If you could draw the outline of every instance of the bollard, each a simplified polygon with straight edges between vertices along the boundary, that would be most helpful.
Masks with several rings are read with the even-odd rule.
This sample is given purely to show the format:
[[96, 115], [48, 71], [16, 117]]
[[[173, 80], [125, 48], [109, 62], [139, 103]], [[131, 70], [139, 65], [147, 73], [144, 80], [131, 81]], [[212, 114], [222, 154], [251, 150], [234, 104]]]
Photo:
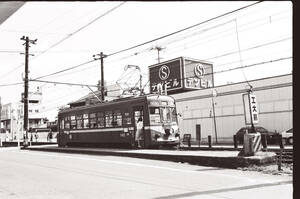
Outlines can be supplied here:
[[0, 137], [0, 147], [2, 147], [2, 141]]
[[261, 135], [261, 140], [263, 148], [263, 151], [267, 151], [267, 142], [266, 135]]
[[208, 143], [210, 149], [212, 146], [211, 139], [211, 135], [209, 135], [208, 138]]
[[191, 145], [191, 138], [189, 136], [187, 140], [188, 142], [188, 146], [190, 149]]
[[236, 135], [233, 135], [234, 147], [234, 148], [238, 148], [237, 140]]
[[278, 171], [279, 171], [283, 170], [281, 169], [282, 159], [282, 154], [284, 147], [282, 140], [282, 135], [280, 135], [282, 134], [278, 135], [278, 140], [277, 138], [280, 149], [280, 153], [278, 159]]
[[281, 147], [280, 152], [278, 159], [277, 158], [278, 164], [278, 171], [279, 171], [283, 170], [281, 168], [282, 161], [282, 157], [283, 147], [282, 149]]
[[280, 133], [278, 136], [278, 142], [280, 149], [284, 149], [284, 147], [282, 139], [282, 135]]

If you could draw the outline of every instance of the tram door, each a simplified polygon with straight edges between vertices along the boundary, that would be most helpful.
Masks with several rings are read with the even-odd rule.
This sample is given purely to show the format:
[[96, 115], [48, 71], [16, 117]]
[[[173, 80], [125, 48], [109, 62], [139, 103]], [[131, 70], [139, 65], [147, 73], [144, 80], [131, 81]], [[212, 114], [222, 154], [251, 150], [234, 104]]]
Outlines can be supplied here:
[[[138, 144], [138, 140], [140, 140], [140, 144], [143, 149], [146, 145], [145, 140], [144, 121], [144, 115], [143, 106], [138, 106], [140, 107], [133, 107], [134, 116], [135, 128], [135, 134], [134, 139], [135, 137], [136, 144]], [[143, 121], [140, 121], [141, 120]]]

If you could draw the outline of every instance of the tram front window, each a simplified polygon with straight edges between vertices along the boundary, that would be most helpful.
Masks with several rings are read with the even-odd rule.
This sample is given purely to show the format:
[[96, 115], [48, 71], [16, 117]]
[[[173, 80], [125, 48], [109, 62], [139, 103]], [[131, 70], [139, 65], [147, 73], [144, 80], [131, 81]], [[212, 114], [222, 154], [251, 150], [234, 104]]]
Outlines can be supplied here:
[[160, 111], [159, 107], [149, 107], [150, 117], [150, 123], [152, 124], [156, 124], [161, 122], [160, 115]]
[[175, 108], [171, 107], [149, 107], [150, 115], [150, 122], [151, 124], [155, 124], [163, 122], [163, 123], [172, 122], [176, 122], [176, 113]]

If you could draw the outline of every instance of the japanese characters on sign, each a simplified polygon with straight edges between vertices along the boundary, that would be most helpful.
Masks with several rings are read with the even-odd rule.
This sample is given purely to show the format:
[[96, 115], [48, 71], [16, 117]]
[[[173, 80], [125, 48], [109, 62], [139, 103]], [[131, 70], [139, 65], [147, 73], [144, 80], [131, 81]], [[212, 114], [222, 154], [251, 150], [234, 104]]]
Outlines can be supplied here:
[[258, 122], [258, 104], [257, 106], [256, 96], [253, 94], [249, 94], [250, 104], [250, 112], [252, 119], [253, 124], [257, 124]]
[[149, 71], [150, 89], [151, 93], [155, 93], [161, 90], [167, 90], [167, 93], [176, 93], [183, 92], [186, 90], [192, 90], [213, 87], [213, 71], [212, 64], [207, 62], [195, 60], [188, 58], [180, 57], [175, 59], [161, 63], [149, 66]]
[[212, 64], [191, 60], [185, 59], [184, 66], [185, 88], [191, 89], [195, 89], [208, 88], [213, 87], [213, 77]]
[[156, 92], [157, 92], [159, 87], [161, 86], [164, 91], [166, 86], [168, 91], [182, 88], [182, 84], [181, 73], [182, 75], [181, 69], [182, 71], [181, 64], [181, 59], [176, 59], [168, 62], [163, 62], [165, 63], [160, 65], [156, 65], [153, 67], [149, 67], [149, 71], [150, 75], [149, 80], [150, 78], [150, 85], [151, 93]]

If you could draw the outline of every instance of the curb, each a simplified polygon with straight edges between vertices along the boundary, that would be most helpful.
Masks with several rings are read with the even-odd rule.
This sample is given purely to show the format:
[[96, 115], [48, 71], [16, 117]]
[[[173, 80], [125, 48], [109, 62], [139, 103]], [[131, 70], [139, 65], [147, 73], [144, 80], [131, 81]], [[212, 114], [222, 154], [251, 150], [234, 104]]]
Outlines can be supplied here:
[[42, 151], [49, 152], [72, 153], [79, 154], [102, 155], [108, 155], [125, 157], [129, 157], [147, 159], [159, 160], [185, 163], [189, 163], [195, 165], [208, 166], [226, 168], [235, 169], [239, 167], [247, 167], [251, 165], [259, 165], [270, 164], [276, 162], [276, 154], [269, 152], [263, 156], [253, 156], [247, 157], [231, 156], [227, 157], [207, 156], [195, 155], [180, 155], [180, 151], [176, 154], [164, 154], [144, 153], [116, 151], [110, 151], [98, 150], [66, 148], [49, 148], [43, 147], [45, 148], [23, 148], [22, 150]]

